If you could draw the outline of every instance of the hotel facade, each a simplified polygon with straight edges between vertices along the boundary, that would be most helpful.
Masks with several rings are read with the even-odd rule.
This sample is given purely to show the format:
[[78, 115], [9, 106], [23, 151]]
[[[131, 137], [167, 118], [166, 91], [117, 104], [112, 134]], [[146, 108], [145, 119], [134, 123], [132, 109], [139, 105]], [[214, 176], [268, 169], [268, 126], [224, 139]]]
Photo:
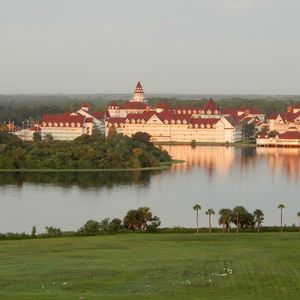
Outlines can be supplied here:
[[233, 143], [242, 140], [242, 126], [240, 121], [229, 115], [224, 115], [216, 105], [213, 99], [209, 99], [201, 108], [169, 108], [168, 103], [160, 103], [154, 107], [149, 106], [145, 100], [142, 86], [139, 81], [134, 91], [133, 98], [122, 105], [118, 105], [114, 102], [109, 105], [107, 110], [109, 117], [105, 120], [107, 136], [112, 130], [125, 135], [131, 136], [137, 132], [146, 132], [151, 135], [153, 142], [179, 142], [190, 143], [191, 141], [200, 142], [225, 143]]

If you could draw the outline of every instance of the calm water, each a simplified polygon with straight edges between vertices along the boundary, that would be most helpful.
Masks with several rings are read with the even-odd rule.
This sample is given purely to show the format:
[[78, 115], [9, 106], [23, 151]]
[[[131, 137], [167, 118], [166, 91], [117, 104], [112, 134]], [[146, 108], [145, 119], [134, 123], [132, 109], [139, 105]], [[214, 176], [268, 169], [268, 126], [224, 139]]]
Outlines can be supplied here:
[[[115, 217], [122, 218], [128, 210], [142, 206], [149, 206], [153, 212], [161, 218], [163, 226], [194, 226], [194, 213], [191, 207], [198, 202], [203, 208], [200, 215], [200, 225], [207, 225], [207, 218], [204, 213], [207, 208], [213, 208], [216, 212], [221, 208], [243, 205], [251, 212], [257, 208], [263, 209], [265, 216], [264, 224], [269, 225], [279, 224], [279, 211], [276, 206], [280, 203], [285, 204], [284, 221], [287, 225], [298, 222], [296, 214], [300, 209], [300, 149], [281, 149], [218, 147], [198, 147], [194, 149], [189, 146], [168, 146], [164, 148], [175, 158], [185, 160], [185, 163], [175, 165], [169, 170], [158, 172], [91, 173], [48, 173], [14, 174], [0, 173], [0, 232], [15, 231], [19, 232], [24, 231], [30, 232], [32, 226], [36, 225], [39, 232], [44, 231], [44, 227], [51, 225], [60, 227], [64, 230], [73, 230], [78, 228], [89, 219], [101, 220], [106, 217]], [[217, 214], [213, 219], [213, 225], [217, 225]]]

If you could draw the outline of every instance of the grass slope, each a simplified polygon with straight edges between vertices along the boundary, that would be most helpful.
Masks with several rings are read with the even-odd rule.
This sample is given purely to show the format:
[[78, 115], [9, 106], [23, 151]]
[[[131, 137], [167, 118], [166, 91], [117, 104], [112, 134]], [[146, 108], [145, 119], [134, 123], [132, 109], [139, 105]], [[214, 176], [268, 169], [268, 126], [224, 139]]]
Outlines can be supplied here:
[[109, 236], [63, 238], [39, 240], [0, 241], [0, 299], [79, 299], [82, 295], [83, 299], [240, 299], [299, 299], [300, 291], [300, 233], [254, 233], [252, 234], [175, 234], [129, 234]]

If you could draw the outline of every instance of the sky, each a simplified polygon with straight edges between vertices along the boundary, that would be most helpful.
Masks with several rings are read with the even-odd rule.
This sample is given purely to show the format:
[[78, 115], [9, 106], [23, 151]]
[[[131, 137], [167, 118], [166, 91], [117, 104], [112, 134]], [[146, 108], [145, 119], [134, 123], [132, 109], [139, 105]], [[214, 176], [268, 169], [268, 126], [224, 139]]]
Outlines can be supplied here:
[[300, 0], [294, 0], [47, 0], [0, 0], [0, 94], [43, 93], [131, 93], [137, 81], [141, 80], [146, 93], [237, 94], [300, 94]]

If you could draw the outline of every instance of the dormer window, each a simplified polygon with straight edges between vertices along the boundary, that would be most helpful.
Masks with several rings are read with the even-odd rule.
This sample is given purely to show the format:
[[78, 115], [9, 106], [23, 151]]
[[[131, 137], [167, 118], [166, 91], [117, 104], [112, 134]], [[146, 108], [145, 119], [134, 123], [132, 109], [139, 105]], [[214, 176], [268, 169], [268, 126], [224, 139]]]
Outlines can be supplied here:
[[144, 118], [143, 120], [142, 118], [141, 123], [144, 124], [145, 122]]
[[191, 114], [191, 110], [188, 110], [188, 114]]
[[169, 123], [168, 120], [164, 120], [164, 123], [167, 124]]
[[187, 121], [184, 119], [182, 123], [185, 124], [187, 124]]
[[132, 118], [131, 123], [134, 124], [135, 122], [134, 118], [133, 120]]
[[59, 124], [60, 127], [63, 127], [63, 123], [61, 121]]
[[211, 128], [211, 126], [212, 125], [208, 124], [207, 123], [206, 128]]
[[71, 127], [75, 127], [75, 123], [73, 121], [71, 124]]
[[57, 121], [56, 123], [55, 121], [53, 125], [55, 126], [53, 127], [55, 127], [59, 126], [58, 125]]
[[200, 126], [203, 130], [205, 128], [204, 124], [201, 124]]
[[67, 121], [65, 124], [66, 127], [69, 127], [69, 123]]
[[43, 122], [42, 125], [44, 127], [47, 125], [46, 122]]
[[130, 122], [129, 119], [126, 119], [125, 122], [127, 124], [131, 123]]
[[179, 120], [177, 120], [177, 124], [181, 124], [181, 121]]
[[212, 113], [210, 112], [212, 111], [208, 110], [205, 112], [209, 115]]
[[80, 127], [81, 126], [79, 122], [77, 123], [77, 127]]
[[194, 127], [197, 128], [199, 128], [199, 125], [196, 123]]
[[52, 127], [52, 123], [50, 122], [48, 122], [48, 126], [51, 127]]
[[171, 124], [175, 124], [175, 120], [172, 119], [171, 122]]

